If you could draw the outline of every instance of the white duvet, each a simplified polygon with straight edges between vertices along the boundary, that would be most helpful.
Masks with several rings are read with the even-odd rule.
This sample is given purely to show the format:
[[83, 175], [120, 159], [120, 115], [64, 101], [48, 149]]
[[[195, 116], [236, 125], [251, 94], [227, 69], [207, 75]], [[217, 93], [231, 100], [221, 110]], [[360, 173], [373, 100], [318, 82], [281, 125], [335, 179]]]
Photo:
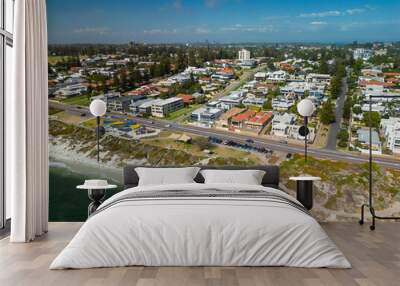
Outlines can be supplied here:
[[[51, 264], [50, 269], [108, 267], [135, 265], [154, 266], [280, 266], [350, 268], [350, 264], [341, 252], [327, 235], [315, 219], [292, 206], [260, 199], [232, 198], [197, 198], [171, 198], [153, 199], [134, 201], [125, 201], [111, 206], [88, 219], [68, 245]], [[286, 196], [295, 202], [295, 199], [278, 190], [259, 186], [220, 184], [184, 184], [131, 188], [115, 195], [103, 203], [100, 208], [131, 192], [177, 190], [203, 190], [211, 188], [222, 190], [260, 190]]]

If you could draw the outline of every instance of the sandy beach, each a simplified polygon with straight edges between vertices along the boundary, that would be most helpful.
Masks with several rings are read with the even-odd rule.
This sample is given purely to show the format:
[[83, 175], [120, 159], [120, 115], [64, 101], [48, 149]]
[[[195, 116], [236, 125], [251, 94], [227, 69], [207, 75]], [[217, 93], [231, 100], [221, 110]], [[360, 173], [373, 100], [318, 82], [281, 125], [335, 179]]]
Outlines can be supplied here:
[[86, 177], [101, 178], [111, 180], [117, 183], [122, 184], [122, 168], [118, 168], [111, 162], [107, 164], [101, 163], [100, 164], [94, 159], [89, 158], [83, 154], [77, 152], [67, 147], [66, 144], [49, 144], [49, 156], [50, 168], [62, 168], [67, 169], [71, 172], [77, 174], [85, 175]]

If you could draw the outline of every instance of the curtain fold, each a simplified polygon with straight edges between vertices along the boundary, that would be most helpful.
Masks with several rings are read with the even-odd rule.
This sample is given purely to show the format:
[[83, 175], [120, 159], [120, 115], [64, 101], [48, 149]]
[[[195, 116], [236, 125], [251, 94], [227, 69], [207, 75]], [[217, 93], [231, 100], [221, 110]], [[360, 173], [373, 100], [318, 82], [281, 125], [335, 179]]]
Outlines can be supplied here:
[[46, 232], [48, 228], [48, 91], [47, 26], [45, 0], [20, 0], [15, 2], [15, 19], [14, 54], [15, 64], [13, 74], [14, 93], [7, 104], [8, 110], [6, 117], [7, 125], [6, 130], [7, 138], [6, 142], [7, 186], [11, 188], [11, 242], [26, 242], [30, 241]]

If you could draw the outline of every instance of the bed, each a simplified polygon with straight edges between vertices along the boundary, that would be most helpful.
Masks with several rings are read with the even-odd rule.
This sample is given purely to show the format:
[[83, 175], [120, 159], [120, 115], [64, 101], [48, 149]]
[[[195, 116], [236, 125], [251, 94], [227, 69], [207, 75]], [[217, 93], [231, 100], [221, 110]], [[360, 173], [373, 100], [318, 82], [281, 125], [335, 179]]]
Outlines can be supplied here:
[[[279, 168], [275, 166], [259, 166], [248, 168], [266, 171], [260, 185], [205, 183], [202, 174], [197, 174], [193, 183], [177, 184], [164, 184], [148, 186], [138, 186], [139, 178], [134, 166], [126, 166], [124, 170], [124, 178], [125, 190], [106, 200], [92, 216], [87, 220], [73, 239], [51, 264], [50, 269], [110, 267], [141, 265], [146, 266], [270, 266], [350, 268], [350, 263], [317, 222], [299, 202], [279, 189]], [[247, 168], [227, 167], [202, 167], [202, 169], [217, 169], [244, 170]]]

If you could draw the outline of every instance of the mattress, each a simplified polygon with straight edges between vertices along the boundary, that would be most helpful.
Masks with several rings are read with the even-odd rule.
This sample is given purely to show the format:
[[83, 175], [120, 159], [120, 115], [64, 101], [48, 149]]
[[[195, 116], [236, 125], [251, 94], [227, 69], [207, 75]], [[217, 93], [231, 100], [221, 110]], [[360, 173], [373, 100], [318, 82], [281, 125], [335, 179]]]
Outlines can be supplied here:
[[113, 267], [141, 265], [146, 266], [272, 266], [350, 268], [350, 264], [343, 254], [316, 221], [301, 204], [292, 197], [279, 190], [262, 186], [229, 184], [193, 184], [134, 187], [119, 193], [105, 201], [99, 208], [84, 224], [72, 240], [51, 264], [50, 269]]

